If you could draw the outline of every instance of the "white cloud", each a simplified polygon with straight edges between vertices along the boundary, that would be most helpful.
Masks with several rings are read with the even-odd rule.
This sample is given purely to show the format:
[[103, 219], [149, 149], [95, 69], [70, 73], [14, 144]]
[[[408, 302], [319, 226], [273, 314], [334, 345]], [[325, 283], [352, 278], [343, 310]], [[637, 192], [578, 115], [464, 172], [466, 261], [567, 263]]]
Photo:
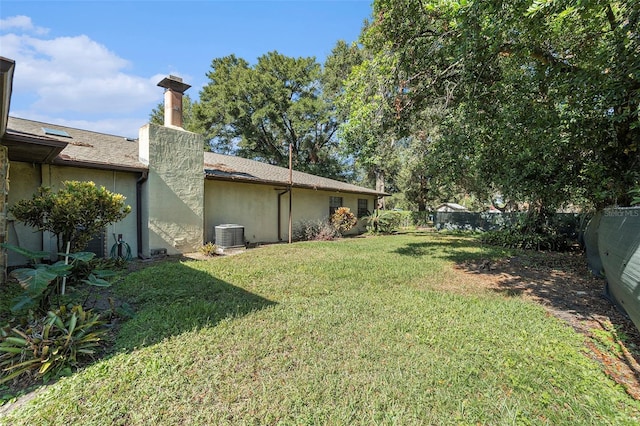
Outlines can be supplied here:
[[19, 30], [32, 33], [39, 35], [44, 35], [48, 33], [49, 29], [42, 27], [36, 27], [32, 22], [30, 17], [22, 15], [18, 15], [4, 19], [0, 19], [0, 31]]
[[35, 37], [7, 34], [0, 37], [0, 43], [3, 47], [4, 55], [17, 62], [14, 77], [14, 94], [25, 93], [33, 93], [37, 99], [31, 106], [35, 109], [52, 112], [75, 111], [110, 114], [131, 112], [158, 99], [158, 88], [147, 78], [125, 73], [130, 63], [84, 35], [73, 37], [62, 37], [49, 40]]
[[[148, 118], [150, 112], [162, 99], [162, 91], [156, 86], [160, 80], [157, 76], [147, 77], [130, 74], [131, 63], [85, 35], [51, 38], [33, 34], [37, 31], [30, 18], [23, 15], [0, 20], [2, 55], [16, 61], [14, 76], [11, 114], [27, 118], [46, 122], [45, 117], [59, 117], [54, 121], [59, 124], [116, 134], [137, 135], [137, 130]], [[65, 117], [83, 117], [89, 120], [73, 120], [65, 121]], [[32, 34], [21, 34], [17, 30], [29, 30]]]

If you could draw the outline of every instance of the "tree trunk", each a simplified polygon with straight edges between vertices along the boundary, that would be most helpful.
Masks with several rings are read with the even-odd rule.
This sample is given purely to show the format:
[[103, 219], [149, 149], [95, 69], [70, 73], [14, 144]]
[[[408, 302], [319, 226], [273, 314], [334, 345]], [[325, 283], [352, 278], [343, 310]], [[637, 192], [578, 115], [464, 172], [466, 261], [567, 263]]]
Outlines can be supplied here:
[[[376, 191], [381, 192], [385, 192], [385, 179], [384, 171], [380, 170], [381, 169], [377, 169], [373, 172], [375, 173], [376, 185]], [[378, 199], [378, 204], [377, 208], [380, 209], [385, 209], [385, 199], [386, 198], [382, 197]]]

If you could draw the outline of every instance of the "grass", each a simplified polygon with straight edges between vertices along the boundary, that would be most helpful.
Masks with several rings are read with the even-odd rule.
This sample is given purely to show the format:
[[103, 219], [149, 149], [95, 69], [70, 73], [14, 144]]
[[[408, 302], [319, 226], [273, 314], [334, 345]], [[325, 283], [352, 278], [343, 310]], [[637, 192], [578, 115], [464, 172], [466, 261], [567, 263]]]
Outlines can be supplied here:
[[49, 387], [32, 402], [11, 412], [0, 424], [23, 425], [37, 424], [132, 425], [161, 424], [333, 424], [368, 425], [372, 424], [613, 425], [637, 424], [640, 419], [640, 405], [604, 374], [601, 368], [584, 354], [584, 338], [531, 302], [487, 292], [474, 286], [473, 279], [453, 270], [453, 262], [504, 255], [499, 251], [480, 247], [473, 238], [456, 236], [410, 235], [267, 246], [241, 255], [202, 261], [168, 262], [131, 274], [116, 290], [139, 310], [120, 330], [113, 355]]

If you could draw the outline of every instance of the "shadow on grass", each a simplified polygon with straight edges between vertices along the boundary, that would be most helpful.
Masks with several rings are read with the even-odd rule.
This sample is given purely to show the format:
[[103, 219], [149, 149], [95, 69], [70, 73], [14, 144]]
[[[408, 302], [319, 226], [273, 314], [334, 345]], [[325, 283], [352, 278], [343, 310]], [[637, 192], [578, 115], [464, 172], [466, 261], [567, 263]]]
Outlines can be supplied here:
[[508, 297], [525, 297], [530, 298], [545, 306], [547, 310], [589, 338], [592, 356], [602, 364], [609, 375], [626, 389], [628, 393], [636, 399], [640, 399], [640, 332], [628, 316], [619, 310], [604, 294], [605, 281], [592, 275], [587, 266], [585, 257], [580, 253], [523, 252], [515, 256], [494, 262], [487, 268], [482, 268], [477, 263], [469, 262], [458, 264], [459, 268], [470, 274], [477, 275], [493, 283], [493, 291]]
[[[482, 246], [473, 235], [462, 235], [440, 234], [429, 233], [433, 237], [426, 241], [413, 243], [409, 243], [402, 247], [395, 249], [394, 252], [401, 255], [418, 258], [421, 257], [433, 257], [445, 259], [458, 263], [476, 259], [481, 259], [486, 258], [493, 259], [505, 255], [505, 250], [498, 247], [486, 246]], [[421, 236], [421, 234], [416, 234], [416, 236]]]
[[[469, 275], [470, 282], [506, 297], [527, 297], [543, 305], [548, 311], [591, 339], [604, 335], [593, 330], [604, 330], [608, 336], [605, 342], [594, 343], [593, 355], [605, 366], [615, 365], [619, 372], [609, 374], [635, 398], [640, 400], [640, 332], [630, 319], [604, 296], [604, 280], [596, 278], [590, 273], [584, 255], [578, 252], [568, 253], [505, 250], [501, 248], [483, 245], [472, 236], [456, 236], [443, 234], [429, 240], [407, 244], [393, 251], [401, 255], [418, 258], [431, 256], [446, 259], [455, 262], [455, 268]], [[623, 347], [613, 358], [607, 348]], [[598, 350], [597, 345], [605, 345]]]
[[[107, 359], [116, 354], [155, 344], [172, 337], [188, 332], [213, 326], [226, 319], [237, 318], [276, 304], [276, 303], [220, 279], [206, 272], [177, 261], [182, 259], [164, 260], [131, 273], [124, 280], [109, 288], [104, 288], [93, 302], [95, 312], [102, 312], [102, 318], [108, 317], [111, 312], [107, 298], [115, 299], [115, 305], [121, 307], [125, 304], [130, 304], [135, 312], [134, 316], [127, 320], [117, 317], [113, 318], [111, 323], [115, 337], [115, 344], [105, 349], [103, 353], [92, 360], [81, 361], [82, 367]], [[43, 385], [42, 379], [25, 377], [0, 387], [1, 394], [0, 403], [20, 395], [13, 403], [0, 405], [0, 417], [30, 400]], [[5, 295], [6, 289], [2, 288], [0, 295]], [[0, 304], [4, 310], [8, 311], [4, 304]], [[58, 380], [54, 378], [49, 385]]]
[[135, 316], [124, 323], [118, 333], [115, 347], [116, 351], [130, 350], [154, 344], [182, 333], [213, 326], [225, 319], [241, 317], [250, 313], [275, 304], [271, 301], [218, 278], [205, 271], [194, 268], [182, 262], [168, 261], [143, 269], [128, 276], [126, 280], [117, 287], [116, 293], [122, 300], [131, 304], [135, 310]]

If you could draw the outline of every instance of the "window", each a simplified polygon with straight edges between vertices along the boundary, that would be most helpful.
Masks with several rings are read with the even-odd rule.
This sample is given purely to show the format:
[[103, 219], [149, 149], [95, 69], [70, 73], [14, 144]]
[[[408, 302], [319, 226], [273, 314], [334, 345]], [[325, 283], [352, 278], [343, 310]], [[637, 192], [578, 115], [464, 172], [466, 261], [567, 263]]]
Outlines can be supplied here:
[[60, 136], [61, 137], [71, 138], [71, 137], [66, 131], [58, 129], [49, 128], [43, 127], [43, 130], [46, 135]]
[[343, 206], [343, 198], [341, 197], [335, 197], [331, 196], [330, 198], [329, 215], [331, 216], [338, 208]]
[[358, 199], [358, 204], [357, 217], [360, 218], [367, 216], [370, 214], [368, 208], [368, 200], [366, 199]]

